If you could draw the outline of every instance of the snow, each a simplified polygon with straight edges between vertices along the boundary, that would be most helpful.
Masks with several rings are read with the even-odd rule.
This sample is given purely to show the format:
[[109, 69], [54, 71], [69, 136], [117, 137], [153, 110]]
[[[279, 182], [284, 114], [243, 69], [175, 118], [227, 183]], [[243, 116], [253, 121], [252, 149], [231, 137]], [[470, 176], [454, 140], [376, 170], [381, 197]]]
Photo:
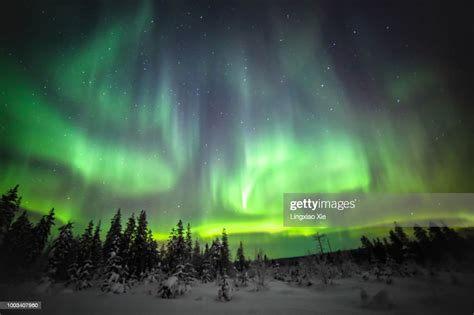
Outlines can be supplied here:
[[38, 283], [29, 282], [18, 285], [0, 284], [0, 292], [1, 300], [42, 300], [43, 309], [42, 314], [186, 314], [291, 314], [446, 314], [471, 314], [474, 309], [472, 294], [474, 290], [474, 274], [455, 274], [457, 281], [453, 281], [453, 274], [445, 273], [435, 278], [426, 275], [408, 278], [394, 277], [393, 285], [373, 279], [364, 282], [360, 276], [334, 280], [334, 284], [324, 285], [321, 280], [310, 286], [304, 287], [282, 281], [271, 279], [266, 280], [266, 290], [256, 291], [250, 287], [234, 287], [231, 301], [219, 301], [217, 297], [220, 287], [215, 281], [203, 284], [199, 282], [193, 284], [190, 291], [174, 299], [163, 299], [157, 296], [158, 283], [143, 283], [134, 286], [124, 294], [103, 293], [97, 285], [92, 288], [71, 293], [61, 284], [53, 284], [46, 290], [36, 290]]

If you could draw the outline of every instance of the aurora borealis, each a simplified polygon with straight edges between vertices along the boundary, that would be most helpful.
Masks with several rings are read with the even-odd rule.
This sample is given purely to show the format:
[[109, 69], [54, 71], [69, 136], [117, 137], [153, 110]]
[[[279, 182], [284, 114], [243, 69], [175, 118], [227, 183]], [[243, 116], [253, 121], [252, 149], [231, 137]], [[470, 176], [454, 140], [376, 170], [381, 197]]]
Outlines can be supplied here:
[[[19, 183], [24, 208], [34, 213], [46, 213], [54, 206], [60, 221], [73, 220], [80, 229], [91, 219], [107, 222], [118, 207], [126, 215], [145, 208], [157, 237], [163, 240], [178, 218], [191, 223], [198, 236], [205, 239], [218, 234], [224, 226], [233, 240], [242, 239], [250, 248], [262, 247], [273, 256], [302, 255], [310, 248], [312, 228], [283, 228], [281, 215], [283, 192], [474, 192], [472, 101], [472, 26], [466, 11], [433, 2], [406, 3], [367, 1], [312, 2], [246, 1], [158, 2], [86, 1], [21, 1], [2, 13], [2, 41], [0, 45], [0, 188], [2, 192]], [[358, 242], [357, 232], [334, 230], [334, 247], [347, 248]]]

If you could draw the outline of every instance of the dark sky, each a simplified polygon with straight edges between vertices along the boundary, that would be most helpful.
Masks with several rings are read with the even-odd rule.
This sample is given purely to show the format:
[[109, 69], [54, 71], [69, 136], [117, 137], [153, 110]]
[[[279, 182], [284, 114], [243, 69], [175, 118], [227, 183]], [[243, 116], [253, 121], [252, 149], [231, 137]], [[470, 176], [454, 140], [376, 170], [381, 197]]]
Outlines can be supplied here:
[[[0, 187], [3, 191], [18, 183], [24, 198], [23, 207], [36, 214], [46, 213], [54, 205], [61, 221], [74, 220], [80, 229], [90, 219], [107, 221], [119, 206], [127, 214], [146, 208], [156, 237], [163, 239], [178, 218], [192, 223], [198, 236], [207, 240], [226, 227], [234, 240], [243, 239], [255, 247], [265, 246], [276, 256], [304, 254], [312, 242], [307, 238], [315, 229], [282, 227], [282, 197], [284, 192], [472, 192], [474, 169], [472, 109], [473, 40], [472, 7], [468, 1], [198, 1], [189, 2], [75, 1], [10, 1], [0, 12]], [[334, 233], [335, 247], [350, 247], [357, 243], [357, 230]], [[286, 245], [277, 249], [272, 246], [283, 241]]]

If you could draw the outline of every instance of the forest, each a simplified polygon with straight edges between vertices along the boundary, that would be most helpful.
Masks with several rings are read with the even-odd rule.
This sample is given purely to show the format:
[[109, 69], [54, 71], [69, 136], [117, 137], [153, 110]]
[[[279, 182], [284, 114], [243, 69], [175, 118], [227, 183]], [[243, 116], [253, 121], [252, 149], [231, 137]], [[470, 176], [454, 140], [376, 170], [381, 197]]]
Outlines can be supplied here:
[[[134, 287], [145, 284], [150, 287], [149, 294], [164, 298], [177, 298], [187, 293], [199, 283], [217, 283], [217, 299], [225, 301], [232, 301], [233, 294], [241, 288], [249, 287], [253, 291], [268, 290], [270, 281], [280, 281], [299, 288], [320, 285], [329, 286], [342, 279], [356, 277], [363, 283], [373, 281], [393, 286], [394, 279], [422, 276], [433, 277], [448, 272], [452, 284], [459, 281], [454, 271], [462, 270], [472, 272], [469, 262], [472, 258], [472, 238], [461, 236], [456, 229], [433, 223], [427, 228], [415, 225], [411, 232], [396, 223], [386, 237], [370, 239], [362, 235], [360, 248], [343, 251], [324, 251], [321, 241], [325, 237], [317, 232], [314, 236], [317, 251], [301, 257], [269, 259], [261, 249], [251, 257], [247, 256], [241, 241], [234, 255], [230, 250], [228, 236], [224, 227], [221, 234], [210, 243], [201, 244], [193, 235], [191, 226], [179, 220], [170, 232], [168, 240], [159, 244], [154, 238], [147, 221], [147, 215], [144, 210], [123, 220], [120, 208], [111, 219], [108, 227], [99, 222], [90, 221], [85, 230], [76, 235], [72, 221], [56, 228], [54, 208], [35, 223], [31, 222], [26, 211], [21, 211], [21, 199], [18, 185], [2, 195], [0, 203], [0, 219], [1, 277], [3, 281], [14, 282], [33, 280], [37, 283], [36, 292], [50, 292], [56, 283], [75, 291], [96, 288], [105, 293], [121, 294], [131, 291]], [[362, 304], [370, 305], [365, 290], [361, 289], [360, 298]], [[382, 305], [390, 309], [393, 305], [382, 292]], [[107, 228], [105, 239], [101, 239], [101, 228]], [[51, 237], [54, 228], [59, 229], [56, 238]]]

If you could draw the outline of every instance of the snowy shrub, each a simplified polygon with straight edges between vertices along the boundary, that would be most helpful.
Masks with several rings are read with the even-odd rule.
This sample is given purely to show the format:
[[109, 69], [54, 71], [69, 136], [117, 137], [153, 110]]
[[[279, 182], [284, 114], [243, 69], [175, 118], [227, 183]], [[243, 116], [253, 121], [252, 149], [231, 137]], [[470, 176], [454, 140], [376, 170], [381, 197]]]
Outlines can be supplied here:
[[273, 268], [273, 276], [275, 280], [277, 280], [284, 281], [285, 279], [281, 272], [280, 268], [278, 263], [277, 262]]
[[[316, 274], [323, 284], [332, 284], [332, 280], [334, 276], [335, 271], [328, 262], [326, 257], [315, 257], [313, 260], [313, 266], [312, 270], [316, 270]], [[310, 285], [313, 283], [309, 284]]]
[[235, 279], [235, 283], [237, 287], [245, 287], [247, 286], [249, 281], [249, 277], [248, 272], [245, 271], [238, 274], [237, 273], [237, 278]]
[[358, 274], [360, 271], [358, 267], [353, 261], [349, 260], [348, 261], [344, 261], [339, 265], [341, 277], [345, 278], [352, 277], [354, 274]]
[[362, 273], [361, 277], [363, 281], [369, 281], [370, 277], [370, 273], [366, 271], [362, 272]]
[[143, 282], [146, 286], [147, 285], [159, 282], [162, 280], [162, 275], [159, 269], [152, 268], [152, 269], [146, 272], [143, 278]]
[[109, 292], [117, 294], [121, 294], [126, 292], [126, 287], [123, 283], [117, 282], [113, 282], [109, 287]]
[[178, 265], [174, 274], [162, 282], [158, 291], [158, 294], [163, 298], [174, 298], [184, 294], [189, 290], [189, 284], [194, 278], [188, 273], [184, 271], [184, 265]]
[[183, 281], [179, 279], [177, 275], [172, 275], [161, 283], [158, 293], [162, 298], [175, 298], [186, 293], [187, 289], [187, 288]]
[[253, 275], [254, 275], [252, 279], [255, 285], [255, 290], [257, 291], [261, 290], [265, 287], [266, 283], [265, 282], [267, 269], [264, 260], [264, 256], [262, 252], [260, 251], [257, 255], [256, 259], [255, 260], [251, 265], [251, 271]]
[[212, 281], [212, 277], [211, 270], [203, 267], [201, 275], [201, 279], [202, 283], [206, 283]]
[[222, 278], [218, 292], [218, 300], [223, 301], [229, 301], [232, 299], [233, 289], [231, 284], [227, 275], [224, 275]]

